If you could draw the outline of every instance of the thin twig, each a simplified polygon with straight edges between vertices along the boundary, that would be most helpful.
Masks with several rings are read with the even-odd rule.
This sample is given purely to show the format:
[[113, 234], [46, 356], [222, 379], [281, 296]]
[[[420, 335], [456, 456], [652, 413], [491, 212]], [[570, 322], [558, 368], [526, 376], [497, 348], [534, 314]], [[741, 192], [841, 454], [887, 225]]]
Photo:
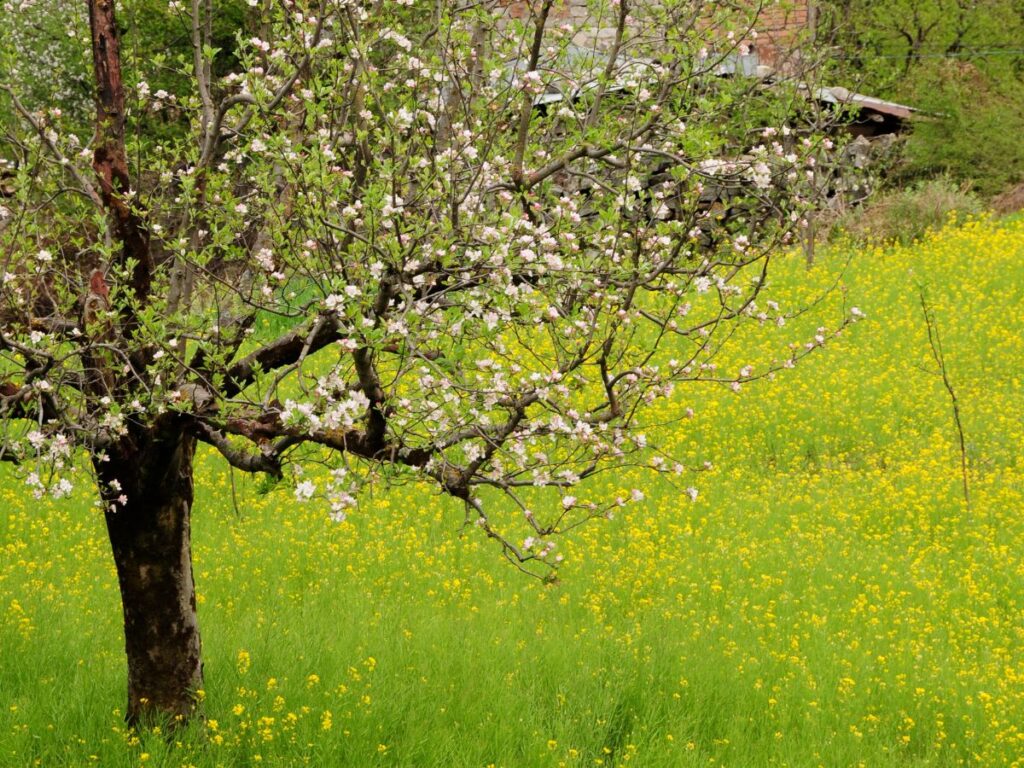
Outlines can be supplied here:
[[75, 179], [81, 187], [81, 191], [101, 210], [105, 210], [103, 202], [100, 195], [95, 188], [70, 159], [65, 156], [52, 136], [47, 131], [44, 124], [39, 121], [21, 102], [12, 88], [7, 85], [0, 84], [0, 90], [7, 92], [17, 112], [24, 118], [43, 141], [51, 154]]
[[939, 329], [927, 300], [924, 289], [920, 287], [919, 292], [922, 309], [927, 328], [930, 347], [944, 385], [951, 401], [954, 423], [958, 434], [963, 492], [967, 510], [971, 512], [971, 505], [968, 474], [968, 465], [965, 436], [960, 414], [959, 403], [955, 390], [949, 377], [944, 357]]

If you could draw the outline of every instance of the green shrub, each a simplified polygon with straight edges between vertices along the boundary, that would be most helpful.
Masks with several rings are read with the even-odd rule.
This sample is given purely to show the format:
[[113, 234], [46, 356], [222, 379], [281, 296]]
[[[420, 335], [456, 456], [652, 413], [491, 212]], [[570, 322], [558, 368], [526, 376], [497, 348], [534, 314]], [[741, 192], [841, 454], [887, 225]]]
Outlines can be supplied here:
[[990, 197], [1024, 179], [1024, 143], [1020, 139], [1020, 127], [1024, 119], [1024, 88], [1018, 76], [1008, 73], [996, 75], [967, 62], [946, 60], [918, 71], [908, 99], [931, 115], [917, 121], [906, 145], [905, 161], [900, 173], [903, 180], [924, 178], [944, 173], [960, 184], [968, 182], [982, 197]]
[[961, 222], [970, 216], [980, 214], [985, 208], [980, 198], [964, 183], [959, 184], [947, 175], [920, 182], [909, 188], [884, 193], [867, 205], [854, 209], [838, 220], [833, 230], [841, 231], [857, 241], [877, 243], [893, 241], [906, 244], [922, 237], [927, 231], [939, 229], [951, 222]]

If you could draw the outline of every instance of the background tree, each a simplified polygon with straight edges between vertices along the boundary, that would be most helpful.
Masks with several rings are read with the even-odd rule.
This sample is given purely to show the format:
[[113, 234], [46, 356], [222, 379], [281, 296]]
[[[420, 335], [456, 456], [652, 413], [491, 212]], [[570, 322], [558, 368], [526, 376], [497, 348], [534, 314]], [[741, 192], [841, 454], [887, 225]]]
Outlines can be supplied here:
[[[217, 9], [211, 0], [170, 4], [189, 31], [192, 58], [180, 63], [181, 92], [152, 88], [147, 65], [162, 69], [167, 59], [127, 56], [113, 0], [89, 0], [95, 119], [89, 134], [77, 134], [58, 108], [40, 109], [5, 82], [12, 118], [4, 152], [17, 168], [0, 225], [0, 371], [1, 457], [18, 463], [31, 490], [61, 497], [86, 473], [96, 484], [123, 595], [130, 721], [152, 714], [187, 719], [203, 677], [189, 536], [195, 450], [206, 443], [235, 468], [291, 483], [298, 499], [320, 499], [336, 520], [352, 512], [363, 486], [425, 479], [464, 507], [467, 518], [517, 566], [548, 579], [559, 561], [555, 537], [632, 499], [582, 500], [572, 490], [587, 477], [635, 462], [680, 475], [693, 469], [659, 453], [645, 438], [645, 406], [683, 383], [711, 380], [734, 388], [797, 362], [846, 326], [849, 317], [738, 371], [717, 370], [716, 355], [737, 322], [785, 324], [786, 311], [764, 297], [770, 262], [801, 222], [814, 165], [827, 145], [782, 125], [743, 124], [738, 106], [775, 98], [754, 82], [709, 79], [755, 19], [702, 2], [594, 5], [594, 22], [614, 31], [604, 54], [573, 47], [571, 31], [554, 21], [552, 0], [539, 0], [521, 22], [507, 19], [500, 4], [326, 1], [250, 3], [254, 33], [240, 39], [227, 66], [213, 41]], [[156, 131], [152, 116], [174, 108], [188, 130]], [[717, 223], [708, 203], [726, 191], [733, 214]], [[312, 462], [330, 469], [318, 482], [300, 470]]]
[[1016, 139], [1024, 105], [1021, 77], [1024, 72], [1024, 53], [1019, 42], [1024, 31], [1024, 9], [1014, 0], [901, 0], [889, 3], [864, 2], [860, 0], [831, 0], [820, 5], [820, 37], [833, 45], [833, 65], [839, 78], [863, 84], [862, 89], [912, 104], [928, 114], [917, 122], [908, 141], [904, 164], [896, 178], [902, 183], [945, 173], [958, 182], [971, 182], [981, 193], [994, 194], [1024, 178], [1024, 150]]
[[944, 58], [989, 62], [989, 66], [1018, 69], [1023, 56], [1017, 43], [1024, 24], [1024, 14], [1018, 4], [1009, 0], [902, 0], [883, 4], [852, 0], [832, 0], [821, 4], [819, 11], [819, 32], [836, 42], [840, 56], [869, 76], [874, 87], [899, 87], [899, 81], [930, 60]]

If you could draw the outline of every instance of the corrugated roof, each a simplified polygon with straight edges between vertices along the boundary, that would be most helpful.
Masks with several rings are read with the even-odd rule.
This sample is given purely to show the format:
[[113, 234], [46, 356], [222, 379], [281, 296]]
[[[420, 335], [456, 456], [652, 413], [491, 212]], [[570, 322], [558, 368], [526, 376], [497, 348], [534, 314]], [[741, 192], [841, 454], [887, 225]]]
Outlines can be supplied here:
[[854, 92], [839, 86], [817, 88], [816, 95], [819, 100], [829, 103], [846, 106], [854, 106], [902, 119], [907, 119], [919, 111], [913, 107]]

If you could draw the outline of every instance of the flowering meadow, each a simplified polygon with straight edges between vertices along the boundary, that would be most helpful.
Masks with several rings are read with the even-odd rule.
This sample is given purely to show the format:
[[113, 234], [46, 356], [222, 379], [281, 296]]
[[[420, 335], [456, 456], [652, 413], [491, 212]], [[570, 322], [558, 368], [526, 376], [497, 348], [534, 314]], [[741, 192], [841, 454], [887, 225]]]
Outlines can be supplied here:
[[[810, 307], [788, 321], [795, 339], [837, 323], [855, 306], [867, 317], [790, 370], [733, 389], [704, 383], [679, 390], [653, 412], [652, 443], [701, 472], [680, 479], [642, 471], [594, 478], [573, 490], [583, 503], [638, 492], [643, 498], [560, 538], [558, 583], [541, 583], [510, 566], [454, 501], [416, 484], [364, 496], [342, 523], [315, 500], [299, 502], [293, 485], [233, 474], [210, 453], [200, 459], [194, 522], [195, 571], [205, 659], [204, 717], [171, 734], [125, 728], [122, 617], [109, 544], [87, 482], [78, 484], [71, 499], [38, 501], [8, 467], [0, 473], [0, 766], [544, 766], [1024, 766], [1024, 469], [1018, 456], [1024, 441], [1024, 221], [980, 219], [903, 248], [835, 246], [808, 272], [799, 252], [775, 261], [769, 280], [784, 305]], [[740, 328], [719, 365], [728, 370], [785, 356], [777, 333], [752, 325]], [[948, 393], [937, 371], [921, 306], [922, 292], [930, 305], [965, 433], [971, 504], [964, 503], [958, 438]]]

